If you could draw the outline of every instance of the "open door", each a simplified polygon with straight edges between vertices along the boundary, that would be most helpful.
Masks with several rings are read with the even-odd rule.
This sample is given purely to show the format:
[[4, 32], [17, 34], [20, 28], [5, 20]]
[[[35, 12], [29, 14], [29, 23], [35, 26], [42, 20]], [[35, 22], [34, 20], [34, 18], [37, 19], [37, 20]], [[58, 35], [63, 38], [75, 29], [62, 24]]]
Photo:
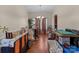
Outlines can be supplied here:
[[43, 16], [38, 17], [40, 18], [35, 18], [35, 25], [36, 33], [39, 34], [40, 34], [41, 31], [44, 35], [46, 32], [46, 18]]
[[42, 31], [45, 35], [46, 33], [46, 18], [42, 18]]
[[58, 28], [58, 24], [57, 21], [58, 23], [57, 19], [58, 21], [58, 16], [56, 14], [54, 17], [54, 29], [57, 30]]

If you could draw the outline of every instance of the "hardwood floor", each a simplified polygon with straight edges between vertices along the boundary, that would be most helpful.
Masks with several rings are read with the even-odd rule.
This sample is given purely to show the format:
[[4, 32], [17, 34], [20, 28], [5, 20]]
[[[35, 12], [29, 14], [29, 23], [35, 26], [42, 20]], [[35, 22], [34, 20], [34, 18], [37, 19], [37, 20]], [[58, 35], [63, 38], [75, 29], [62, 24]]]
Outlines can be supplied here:
[[32, 45], [28, 51], [28, 53], [48, 53], [48, 39], [47, 34], [41, 34], [40, 33], [39, 38], [36, 39], [32, 44]]

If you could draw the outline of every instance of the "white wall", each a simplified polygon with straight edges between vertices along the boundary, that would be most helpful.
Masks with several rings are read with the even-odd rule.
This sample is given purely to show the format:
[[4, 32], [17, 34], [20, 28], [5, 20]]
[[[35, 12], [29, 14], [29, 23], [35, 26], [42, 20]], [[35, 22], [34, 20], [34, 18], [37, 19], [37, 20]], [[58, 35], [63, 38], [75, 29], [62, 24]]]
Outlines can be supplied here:
[[10, 31], [14, 31], [18, 30], [22, 27], [28, 26], [28, 15], [25, 9], [24, 10], [24, 6], [0, 6], [0, 26], [7, 26], [9, 30]]
[[66, 28], [75, 29], [79, 30], [79, 6], [69, 6], [65, 5], [67, 6], [56, 6], [55, 10], [53, 11], [54, 13], [52, 15], [52, 24], [54, 27], [53, 21], [54, 23], [54, 15], [57, 14], [58, 16], [58, 29], [65, 29]]
[[34, 18], [38, 16], [45, 16], [47, 19], [47, 26], [51, 25], [52, 23], [52, 13], [48, 12], [35, 12], [33, 13], [29, 13], [28, 16], [30, 18]]

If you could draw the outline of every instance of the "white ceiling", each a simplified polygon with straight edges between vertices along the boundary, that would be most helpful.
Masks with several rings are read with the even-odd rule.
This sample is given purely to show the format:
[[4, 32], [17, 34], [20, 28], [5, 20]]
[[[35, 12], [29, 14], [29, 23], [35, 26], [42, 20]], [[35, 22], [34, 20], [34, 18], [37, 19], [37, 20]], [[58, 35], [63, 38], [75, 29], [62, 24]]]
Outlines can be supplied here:
[[53, 12], [54, 8], [54, 6], [52, 5], [26, 5], [25, 7], [27, 11], [31, 13], [38, 12]]

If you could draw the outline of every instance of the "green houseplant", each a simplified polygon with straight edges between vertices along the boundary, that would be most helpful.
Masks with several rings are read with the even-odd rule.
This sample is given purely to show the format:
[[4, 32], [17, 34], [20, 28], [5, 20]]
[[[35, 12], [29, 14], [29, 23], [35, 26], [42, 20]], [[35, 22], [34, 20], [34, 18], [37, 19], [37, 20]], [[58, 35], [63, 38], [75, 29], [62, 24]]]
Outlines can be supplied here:
[[32, 29], [33, 23], [34, 20], [32, 19], [28, 19], [28, 23], [30, 29], [31, 27]]

